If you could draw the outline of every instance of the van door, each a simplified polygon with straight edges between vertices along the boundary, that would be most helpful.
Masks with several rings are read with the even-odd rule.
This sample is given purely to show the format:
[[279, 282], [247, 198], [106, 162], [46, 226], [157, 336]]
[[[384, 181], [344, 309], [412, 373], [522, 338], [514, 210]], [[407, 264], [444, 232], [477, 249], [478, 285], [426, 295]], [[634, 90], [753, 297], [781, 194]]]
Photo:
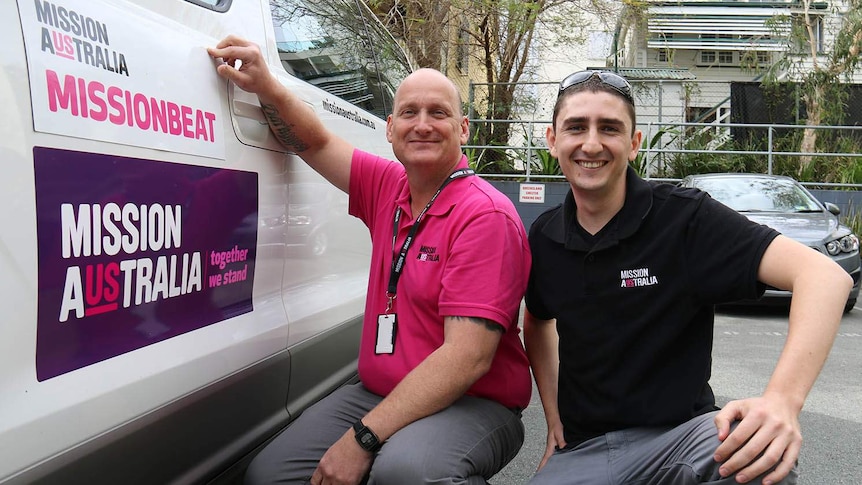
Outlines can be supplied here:
[[0, 483], [160, 483], [203, 480], [246, 453], [290, 419], [283, 404], [289, 377], [288, 324], [281, 296], [283, 258], [258, 258], [260, 188], [281, 181], [286, 170], [284, 155], [238, 143], [234, 132], [224, 88], [205, 49], [230, 31], [264, 42], [269, 23], [259, 2], [233, 2], [229, 9], [209, 9], [188, 1], [23, 0], [0, 3], [0, 25], [7, 34], [0, 50], [0, 95], [4, 108], [0, 149], [4, 162], [0, 219], [9, 230], [0, 231], [0, 305], [9, 310], [0, 331]]

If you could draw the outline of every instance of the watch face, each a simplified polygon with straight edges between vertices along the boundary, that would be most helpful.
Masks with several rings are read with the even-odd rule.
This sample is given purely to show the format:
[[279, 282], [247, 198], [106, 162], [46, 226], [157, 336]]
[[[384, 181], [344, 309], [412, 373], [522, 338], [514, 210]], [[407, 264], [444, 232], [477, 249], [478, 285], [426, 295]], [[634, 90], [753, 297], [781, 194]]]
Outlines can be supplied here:
[[375, 452], [379, 449], [381, 444], [375, 434], [369, 429], [361, 424], [361, 422], [354, 424], [355, 437], [359, 445], [364, 449], [371, 452]]

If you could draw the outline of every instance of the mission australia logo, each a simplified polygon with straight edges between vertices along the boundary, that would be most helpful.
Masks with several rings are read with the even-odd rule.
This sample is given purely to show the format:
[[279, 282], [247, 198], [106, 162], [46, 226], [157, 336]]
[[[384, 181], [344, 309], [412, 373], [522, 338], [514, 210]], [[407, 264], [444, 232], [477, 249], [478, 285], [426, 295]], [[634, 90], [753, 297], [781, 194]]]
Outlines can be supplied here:
[[129, 71], [124, 54], [113, 49], [108, 36], [108, 26], [103, 22], [70, 9], [41, 0], [35, 0], [37, 19], [39, 23], [43, 25], [41, 35], [41, 47], [42, 51], [121, 75], [129, 76]]
[[439, 255], [436, 247], [422, 245], [419, 250], [419, 253], [416, 259], [420, 261], [433, 262], [439, 262]]
[[621, 270], [620, 275], [621, 281], [620, 288], [626, 288], [650, 286], [658, 284], [658, 280], [656, 276], [650, 274], [649, 268], [640, 268], [636, 269]]

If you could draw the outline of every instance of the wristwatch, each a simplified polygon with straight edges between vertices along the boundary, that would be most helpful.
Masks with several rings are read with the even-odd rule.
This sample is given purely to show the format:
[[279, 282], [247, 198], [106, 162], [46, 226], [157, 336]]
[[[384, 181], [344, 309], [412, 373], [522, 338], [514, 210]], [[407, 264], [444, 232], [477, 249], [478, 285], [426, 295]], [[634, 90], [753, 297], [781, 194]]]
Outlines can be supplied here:
[[356, 440], [363, 449], [372, 453], [376, 453], [383, 446], [376, 434], [371, 429], [364, 425], [360, 418], [353, 426]]

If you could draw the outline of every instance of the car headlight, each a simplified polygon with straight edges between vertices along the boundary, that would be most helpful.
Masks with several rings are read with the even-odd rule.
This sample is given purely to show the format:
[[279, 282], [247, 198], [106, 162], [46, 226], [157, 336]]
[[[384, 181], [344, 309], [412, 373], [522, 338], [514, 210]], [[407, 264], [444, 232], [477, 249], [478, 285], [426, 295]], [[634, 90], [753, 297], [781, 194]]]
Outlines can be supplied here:
[[859, 238], [854, 234], [850, 234], [829, 242], [826, 245], [827, 252], [834, 257], [842, 252], [851, 253], [859, 250]]

